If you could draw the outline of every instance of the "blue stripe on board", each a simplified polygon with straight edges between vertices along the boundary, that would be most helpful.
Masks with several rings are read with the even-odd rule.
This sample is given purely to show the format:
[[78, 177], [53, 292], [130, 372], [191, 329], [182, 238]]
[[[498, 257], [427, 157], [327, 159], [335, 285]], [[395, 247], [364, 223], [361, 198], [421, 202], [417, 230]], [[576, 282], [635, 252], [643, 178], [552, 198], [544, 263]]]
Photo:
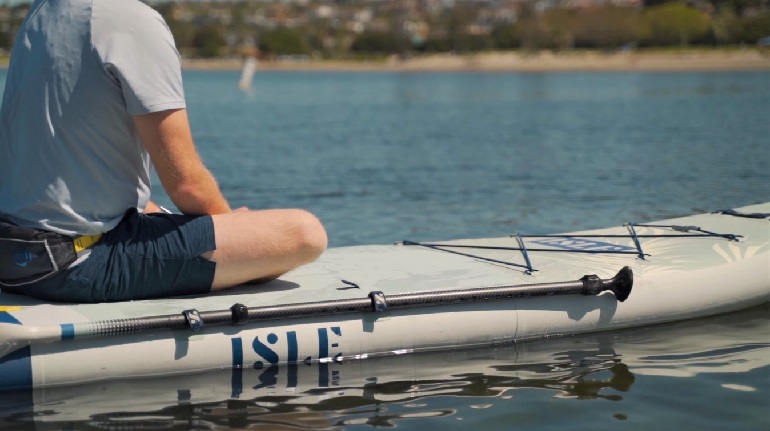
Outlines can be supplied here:
[[319, 360], [323, 358], [327, 358], [329, 354], [328, 352], [329, 344], [328, 337], [328, 333], [326, 328], [317, 328], [318, 336], [318, 340], [319, 344], [318, 355]]
[[243, 349], [242, 340], [239, 336], [235, 338], [231, 339], [232, 357], [232, 366], [235, 368], [243, 366]]
[[243, 388], [243, 345], [242, 340], [239, 336], [235, 338], [231, 339], [232, 357], [231, 386], [231, 397], [237, 399], [241, 395]]
[[0, 323], [19, 324], [21, 323], [12, 316], [12, 315], [7, 312], [0, 312]]
[[[27, 390], [32, 389], [31, 348], [28, 346], [11, 353], [0, 358], [0, 391], [17, 390]], [[23, 394], [19, 394], [18, 400], [15, 399], [14, 405], [32, 405], [32, 395], [30, 390], [27, 395]], [[0, 312], [0, 322], [10, 324], [20, 324], [20, 322], [7, 312]]]
[[295, 331], [287, 331], [288, 352], [287, 363], [296, 363], [298, 359], [298, 344], [297, 335]]
[[74, 339], [75, 335], [74, 326], [73, 324], [60, 324], [61, 328], [62, 336], [61, 334], [62, 340], [69, 340]]

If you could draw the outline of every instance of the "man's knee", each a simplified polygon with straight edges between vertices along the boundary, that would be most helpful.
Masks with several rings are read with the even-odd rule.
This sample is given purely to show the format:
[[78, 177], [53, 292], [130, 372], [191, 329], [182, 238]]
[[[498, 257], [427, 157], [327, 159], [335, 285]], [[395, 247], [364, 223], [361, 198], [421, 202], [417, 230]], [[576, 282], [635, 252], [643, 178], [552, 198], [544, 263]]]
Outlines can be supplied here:
[[312, 214], [302, 209], [277, 209], [239, 212], [213, 216], [218, 248], [202, 256], [220, 263], [227, 260], [238, 261], [278, 258], [291, 267], [311, 262], [318, 258], [327, 248], [327, 236], [323, 224]]
[[328, 239], [325, 229], [319, 219], [311, 213], [304, 210], [294, 210], [295, 225], [294, 229], [295, 239], [299, 250], [308, 262], [315, 260], [325, 251], [328, 245]]

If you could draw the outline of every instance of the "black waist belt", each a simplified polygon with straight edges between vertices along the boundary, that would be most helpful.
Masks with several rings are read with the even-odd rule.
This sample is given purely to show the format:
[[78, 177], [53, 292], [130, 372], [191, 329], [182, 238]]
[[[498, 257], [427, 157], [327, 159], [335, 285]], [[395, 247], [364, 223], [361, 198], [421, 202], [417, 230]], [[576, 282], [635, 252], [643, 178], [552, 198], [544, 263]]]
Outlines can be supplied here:
[[31, 284], [46, 279], [67, 268], [77, 259], [79, 253], [91, 247], [101, 238], [103, 234], [73, 237], [49, 231], [18, 226], [0, 219], [0, 286], [15, 287]]

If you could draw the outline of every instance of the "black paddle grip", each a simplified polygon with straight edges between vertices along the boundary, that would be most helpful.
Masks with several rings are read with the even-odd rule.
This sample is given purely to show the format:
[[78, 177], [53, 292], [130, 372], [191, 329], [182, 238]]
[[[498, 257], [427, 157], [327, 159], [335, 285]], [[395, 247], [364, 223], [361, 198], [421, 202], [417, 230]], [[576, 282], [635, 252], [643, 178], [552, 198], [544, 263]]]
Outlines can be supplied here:
[[609, 288], [615, 295], [618, 301], [623, 302], [628, 298], [631, 292], [634, 282], [632, 269], [626, 265], [619, 271], [617, 275], [608, 281]]
[[584, 284], [580, 295], [597, 295], [606, 290], [612, 291], [619, 302], [625, 301], [630, 295], [633, 284], [633, 272], [630, 267], [626, 266], [619, 271], [616, 276], [609, 280], [605, 283], [602, 279], [595, 275], [586, 275], [579, 280]]

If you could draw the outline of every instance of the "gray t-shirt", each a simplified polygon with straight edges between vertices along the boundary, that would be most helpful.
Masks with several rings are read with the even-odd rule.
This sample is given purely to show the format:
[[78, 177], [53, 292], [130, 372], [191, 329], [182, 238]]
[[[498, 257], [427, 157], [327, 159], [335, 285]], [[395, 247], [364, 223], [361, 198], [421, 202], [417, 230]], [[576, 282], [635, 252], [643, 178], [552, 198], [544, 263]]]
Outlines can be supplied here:
[[160, 15], [138, 0], [35, 0], [16, 38], [12, 53], [0, 115], [0, 216], [23, 226], [34, 227], [71, 235], [100, 233], [111, 229], [120, 221], [126, 210], [132, 207], [143, 209], [150, 197], [150, 160], [133, 124], [131, 116], [185, 107], [179, 55], [170, 32]]

